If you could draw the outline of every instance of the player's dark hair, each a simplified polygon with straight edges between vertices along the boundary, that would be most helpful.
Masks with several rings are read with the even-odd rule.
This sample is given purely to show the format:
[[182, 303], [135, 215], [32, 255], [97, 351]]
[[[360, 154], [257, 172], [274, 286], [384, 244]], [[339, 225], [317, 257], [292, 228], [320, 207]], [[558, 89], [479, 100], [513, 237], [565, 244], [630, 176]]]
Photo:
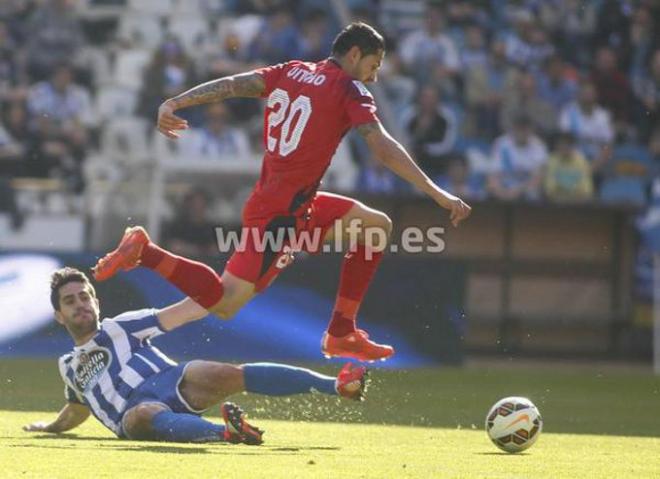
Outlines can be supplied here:
[[385, 50], [385, 41], [382, 35], [377, 32], [374, 28], [367, 24], [362, 22], [353, 22], [344, 28], [336, 37], [332, 46], [332, 54], [335, 56], [341, 56], [347, 53], [353, 46], [357, 46], [363, 56], [376, 54], [380, 51]]
[[79, 282], [87, 286], [93, 297], [96, 297], [96, 292], [88, 277], [84, 273], [77, 269], [70, 267], [64, 267], [54, 272], [51, 276], [50, 288], [51, 292], [50, 300], [53, 307], [56, 311], [60, 311], [60, 305], [59, 290], [65, 285], [72, 282]]

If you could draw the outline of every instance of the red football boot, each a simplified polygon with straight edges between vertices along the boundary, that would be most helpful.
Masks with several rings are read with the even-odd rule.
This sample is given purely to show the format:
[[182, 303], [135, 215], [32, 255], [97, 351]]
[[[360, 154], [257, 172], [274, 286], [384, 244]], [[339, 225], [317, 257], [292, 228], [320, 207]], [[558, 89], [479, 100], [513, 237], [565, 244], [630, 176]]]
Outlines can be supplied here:
[[339, 395], [346, 398], [354, 400], [363, 401], [365, 398], [366, 391], [369, 384], [369, 377], [367, 368], [363, 366], [353, 367], [352, 363], [346, 363], [342, 368], [339, 373], [336, 380], [336, 389]]
[[94, 278], [98, 281], [103, 281], [108, 279], [115, 275], [118, 271], [127, 271], [139, 266], [142, 251], [145, 245], [150, 242], [150, 238], [144, 228], [140, 226], [127, 228], [117, 248], [100, 259], [92, 270]]
[[236, 444], [241, 443], [249, 445], [259, 445], [263, 443], [263, 437], [264, 431], [256, 427], [249, 424], [246, 420], [247, 416], [239, 406], [230, 402], [226, 402], [221, 407], [221, 412], [225, 423], [224, 440], [231, 443]]
[[331, 335], [326, 332], [323, 337], [321, 347], [322, 352], [327, 358], [334, 357], [344, 357], [356, 359], [362, 361], [367, 361], [384, 360], [390, 357], [394, 354], [394, 347], [387, 345], [382, 345], [369, 340], [369, 335], [363, 330], [359, 329], [342, 337], [336, 337]]

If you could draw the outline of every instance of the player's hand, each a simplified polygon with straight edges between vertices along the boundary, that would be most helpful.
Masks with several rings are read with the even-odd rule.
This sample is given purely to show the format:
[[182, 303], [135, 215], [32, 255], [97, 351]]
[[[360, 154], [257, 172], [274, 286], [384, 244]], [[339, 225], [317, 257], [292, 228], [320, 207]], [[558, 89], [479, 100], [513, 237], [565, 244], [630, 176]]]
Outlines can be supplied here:
[[23, 430], [27, 432], [48, 432], [48, 423], [44, 421], [39, 421], [23, 426]]
[[177, 130], [184, 130], [188, 128], [188, 122], [184, 119], [174, 114], [175, 108], [172, 102], [168, 100], [161, 104], [158, 110], [157, 128], [164, 135], [171, 139], [176, 139], [180, 136], [177, 132]]
[[472, 208], [459, 198], [444, 191], [436, 200], [440, 206], [450, 211], [450, 221], [455, 228], [459, 223], [470, 215]]

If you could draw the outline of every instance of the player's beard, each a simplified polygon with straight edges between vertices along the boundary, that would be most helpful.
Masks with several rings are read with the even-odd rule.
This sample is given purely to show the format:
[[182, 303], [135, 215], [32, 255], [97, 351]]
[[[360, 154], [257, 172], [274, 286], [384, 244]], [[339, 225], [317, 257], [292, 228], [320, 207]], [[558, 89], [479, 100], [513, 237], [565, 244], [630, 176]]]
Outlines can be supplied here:
[[88, 336], [99, 329], [98, 314], [90, 310], [84, 310], [76, 313], [71, 321], [67, 321], [66, 328], [71, 336], [76, 340]]

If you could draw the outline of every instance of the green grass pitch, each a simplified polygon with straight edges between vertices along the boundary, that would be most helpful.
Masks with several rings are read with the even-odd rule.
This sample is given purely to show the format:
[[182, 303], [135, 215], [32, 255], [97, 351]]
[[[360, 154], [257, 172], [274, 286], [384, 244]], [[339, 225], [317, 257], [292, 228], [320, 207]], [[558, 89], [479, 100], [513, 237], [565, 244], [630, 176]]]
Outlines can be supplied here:
[[[75, 431], [59, 436], [22, 432], [21, 425], [35, 420], [52, 418], [63, 403], [61, 386], [54, 360], [4, 360], [0, 362], [0, 477], [5, 478], [215, 478], [232, 477], [255, 478], [417, 478], [660, 478], [660, 380], [647, 371], [615, 370], [604, 367], [575, 368], [569, 365], [509, 367], [505, 365], [401, 371], [375, 370], [368, 400], [359, 404], [321, 396], [276, 399], [245, 395], [232, 398], [250, 412], [255, 424], [268, 430], [262, 447], [205, 444], [197, 445], [120, 441], [92, 418]], [[539, 408], [544, 418], [544, 431], [535, 446], [518, 456], [502, 453], [490, 443], [482, 428], [487, 409], [499, 398], [509, 395], [529, 396]]]

